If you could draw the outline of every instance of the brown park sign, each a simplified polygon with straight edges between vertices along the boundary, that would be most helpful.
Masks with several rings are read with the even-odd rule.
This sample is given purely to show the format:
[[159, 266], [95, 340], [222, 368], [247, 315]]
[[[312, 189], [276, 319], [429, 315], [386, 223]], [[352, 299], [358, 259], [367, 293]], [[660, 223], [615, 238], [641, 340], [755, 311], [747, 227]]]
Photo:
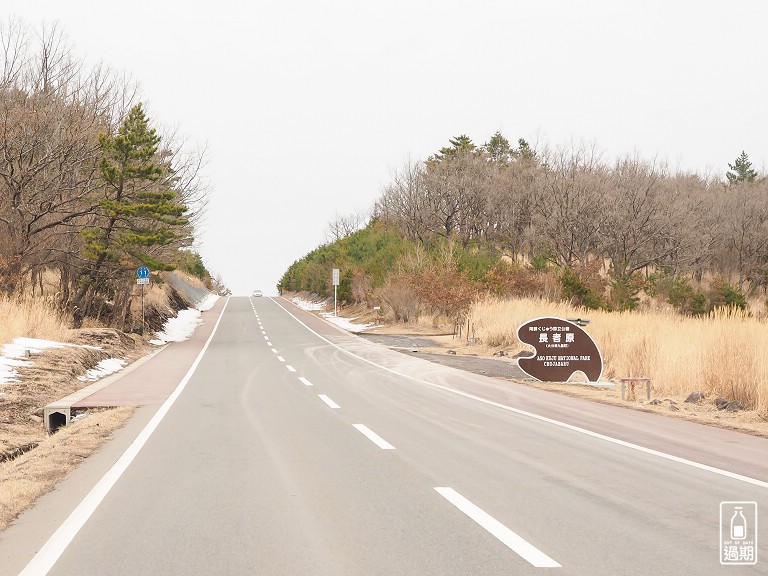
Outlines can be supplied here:
[[534, 347], [537, 353], [534, 357], [518, 359], [518, 366], [527, 374], [541, 381], [558, 382], [566, 382], [577, 371], [584, 373], [590, 382], [598, 382], [603, 370], [602, 357], [594, 341], [581, 327], [570, 321], [555, 317], [544, 317], [531, 320], [518, 327], [517, 334], [520, 341]]

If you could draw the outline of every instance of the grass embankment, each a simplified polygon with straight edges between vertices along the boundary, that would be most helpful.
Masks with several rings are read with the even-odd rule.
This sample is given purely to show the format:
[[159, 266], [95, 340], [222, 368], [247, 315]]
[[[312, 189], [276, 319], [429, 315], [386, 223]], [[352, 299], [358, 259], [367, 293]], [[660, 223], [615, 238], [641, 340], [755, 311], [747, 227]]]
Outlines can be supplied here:
[[41, 441], [38, 447], [33, 450], [0, 465], [0, 531], [4, 530], [17, 516], [38, 498], [49, 491], [83, 460], [96, 451], [110, 436], [115, 430], [121, 428], [134, 411], [134, 407], [122, 407], [114, 409], [97, 411], [84, 420], [76, 422]]
[[546, 316], [569, 318], [588, 318], [590, 322], [586, 329], [596, 342], [603, 356], [605, 378], [616, 379], [633, 376], [653, 378], [653, 390], [659, 395], [682, 395], [698, 389], [708, 397], [720, 396], [739, 402], [742, 406], [768, 417], [768, 325], [768, 321], [736, 312], [718, 311], [706, 317], [684, 317], [675, 312], [624, 312], [588, 311], [542, 300], [524, 299], [507, 301], [488, 299], [475, 303], [470, 312], [476, 335], [485, 345], [508, 348], [514, 353], [524, 349], [516, 336], [516, 328], [531, 318]]
[[51, 436], [47, 435], [41, 412], [44, 405], [89, 384], [74, 377], [83, 374], [98, 361], [109, 356], [130, 358], [143, 354], [144, 350], [136, 340], [90, 321], [83, 330], [70, 330], [68, 319], [54, 311], [45, 297], [23, 298], [0, 298], [0, 350], [19, 336], [67, 343], [76, 342], [100, 347], [98, 351], [75, 348], [60, 348], [35, 354], [29, 359], [32, 365], [16, 367], [18, 378], [0, 385], [0, 496], [0, 532], [38, 497], [48, 491], [83, 459], [97, 450], [113, 431], [121, 426], [134, 410], [130, 408], [101, 410]]

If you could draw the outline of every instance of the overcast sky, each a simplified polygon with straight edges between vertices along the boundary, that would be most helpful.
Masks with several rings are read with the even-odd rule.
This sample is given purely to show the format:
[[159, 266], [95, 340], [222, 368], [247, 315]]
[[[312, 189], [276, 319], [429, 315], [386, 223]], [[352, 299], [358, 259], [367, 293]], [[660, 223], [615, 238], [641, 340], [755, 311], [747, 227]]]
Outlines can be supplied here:
[[176, 126], [190, 143], [209, 147], [205, 175], [212, 187], [207, 219], [196, 246], [210, 270], [238, 295], [258, 288], [271, 295], [285, 268], [324, 241], [328, 224], [336, 216], [370, 209], [394, 170], [408, 158], [425, 159], [455, 135], [466, 134], [481, 145], [498, 129], [512, 142], [521, 137], [540, 144], [560, 145], [575, 141], [595, 142], [608, 159], [633, 151], [687, 170], [722, 174], [743, 149], [759, 170], [766, 166], [768, 80], [766, 74], [768, 3], [763, 1], [449, 1], [443, 0], [247, 1], [135, 0], [129, 3], [76, 0], [3, 0], [4, 14], [19, 16], [30, 26], [59, 21], [78, 56], [90, 62], [103, 61], [137, 79], [150, 116], [160, 126]]

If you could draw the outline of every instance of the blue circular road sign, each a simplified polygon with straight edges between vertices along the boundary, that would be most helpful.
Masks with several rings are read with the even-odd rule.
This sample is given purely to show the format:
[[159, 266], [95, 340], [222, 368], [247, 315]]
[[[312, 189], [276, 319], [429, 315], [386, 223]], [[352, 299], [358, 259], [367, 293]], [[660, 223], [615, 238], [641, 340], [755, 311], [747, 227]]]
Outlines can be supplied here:
[[150, 270], [145, 266], [143, 266], [137, 269], [137, 276], [140, 278], [146, 278], [150, 275]]

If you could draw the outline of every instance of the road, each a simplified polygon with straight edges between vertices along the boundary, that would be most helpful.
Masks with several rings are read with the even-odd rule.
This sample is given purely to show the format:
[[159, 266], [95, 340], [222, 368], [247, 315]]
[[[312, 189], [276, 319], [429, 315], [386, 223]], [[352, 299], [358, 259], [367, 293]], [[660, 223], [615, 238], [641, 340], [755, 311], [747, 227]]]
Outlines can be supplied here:
[[[566, 575], [768, 574], [768, 440], [558, 395], [451, 369], [398, 353], [347, 334], [281, 299], [230, 298], [194, 370], [161, 408], [141, 413], [116, 444], [120, 453], [110, 461], [107, 448], [102, 466], [118, 463], [98, 484], [94, 472], [59, 490], [0, 539], [0, 559], [10, 558], [9, 546], [17, 555], [0, 573], [17, 574], [18, 552], [31, 546], [24, 535], [68, 506], [75, 511], [54, 536], [45, 532], [21, 565], [24, 575], [264, 574], [269, 575], [489, 575], [556, 573]], [[755, 566], [720, 566], [720, 502], [756, 501], [761, 525]], [[86, 492], [97, 486], [76, 508], [71, 495]]]

